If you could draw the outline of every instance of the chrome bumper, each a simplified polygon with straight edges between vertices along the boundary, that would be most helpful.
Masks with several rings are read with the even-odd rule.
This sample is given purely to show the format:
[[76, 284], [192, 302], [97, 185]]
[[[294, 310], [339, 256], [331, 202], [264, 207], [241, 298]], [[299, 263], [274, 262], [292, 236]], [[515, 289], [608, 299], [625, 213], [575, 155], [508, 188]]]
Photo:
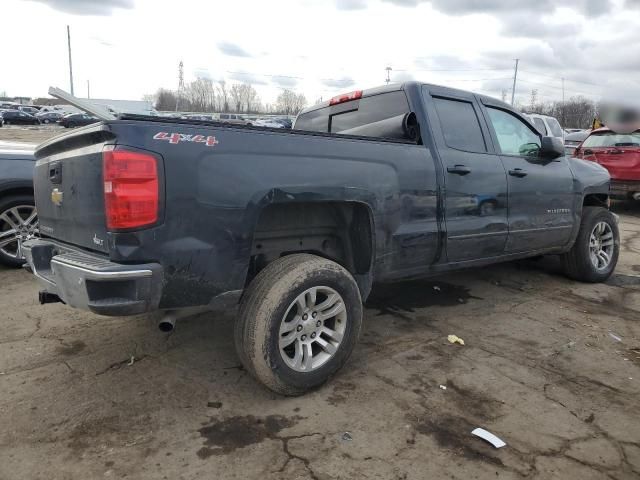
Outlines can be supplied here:
[[113, 262], [104, 257], [68, 247], [60, 243], [44, 239], [26, 241], [23, 247], [28, 267], [37, 278], [44, 292], [57, 296], [66, 304], [73, 307], [88, 310], [98, 314], [114, 316], [131, 315], [156, 310], [159, 304], [162, 291], [163, 276], [162, 267], [156, 263], [133, 265], [126, 265]]

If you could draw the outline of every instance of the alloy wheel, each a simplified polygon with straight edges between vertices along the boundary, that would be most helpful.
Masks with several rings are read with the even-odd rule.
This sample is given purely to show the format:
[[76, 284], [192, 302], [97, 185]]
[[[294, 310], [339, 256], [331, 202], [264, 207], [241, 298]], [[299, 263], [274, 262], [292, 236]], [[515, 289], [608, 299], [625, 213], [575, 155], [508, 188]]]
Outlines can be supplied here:
[[301, 293], [290, 305], [280, 323], [279, 336], [279, 347], [282, 360], [292, 369], [299, 372], [310, 372], [322, 366], [335, 355], [344, 337], [348, 319], [344, 300], [338, 292], [328, 286], [319, 286], [310, 288]]
[[35, 206], [31, 205], [16, 205], [0, 213], [0, 252], [10, 257], [19, 260], [24, 258], [22, 247], [23, 242], [32, 238], [38, 236], [38, 221]]

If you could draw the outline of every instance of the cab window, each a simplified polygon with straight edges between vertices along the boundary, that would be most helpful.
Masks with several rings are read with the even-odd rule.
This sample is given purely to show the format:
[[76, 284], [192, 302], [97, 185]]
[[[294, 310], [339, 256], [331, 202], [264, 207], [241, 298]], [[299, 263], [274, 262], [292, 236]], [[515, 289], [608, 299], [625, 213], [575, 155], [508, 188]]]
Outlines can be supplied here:
[[491, 124], [495, 132], [501, 152], [506, 155], [527, 156], [537, 156], [541, 145], [540, 137], [524, 122], [510, 113], [496, 108], [487, 107]]
[[451, 148], [464, 151], [483, 153], [487, 151], [486, 145], [479, 121], [472, 103], [466, 101], [433, 97], [434, 102], [442, 130], [446, 145]]

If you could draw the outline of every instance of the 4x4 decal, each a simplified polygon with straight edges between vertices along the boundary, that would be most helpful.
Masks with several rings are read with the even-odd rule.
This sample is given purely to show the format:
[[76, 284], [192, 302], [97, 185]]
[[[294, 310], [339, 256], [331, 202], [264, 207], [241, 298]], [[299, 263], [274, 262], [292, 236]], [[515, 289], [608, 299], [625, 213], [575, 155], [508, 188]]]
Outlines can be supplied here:
[[177, 144], [180, 142], [190, 142], [203, 143], [207, 146], [213, 147], [219, 143], [215, 136], [193, 135], [179, 133], [157, 132], [153, 137], [154, 140], [165, 140], [172, 144]]

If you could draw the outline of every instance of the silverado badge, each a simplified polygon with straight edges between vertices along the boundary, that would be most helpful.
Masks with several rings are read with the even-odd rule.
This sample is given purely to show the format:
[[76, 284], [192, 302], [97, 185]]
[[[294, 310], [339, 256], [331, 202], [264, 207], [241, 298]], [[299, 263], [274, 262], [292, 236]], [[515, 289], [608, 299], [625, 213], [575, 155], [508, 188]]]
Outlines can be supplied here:
[[63, 192], [58, 189], [59, 188], [54, 188], [51, 193], [51, 200], [56, 206], [60, 206], [62, 205], [63, 197]]

